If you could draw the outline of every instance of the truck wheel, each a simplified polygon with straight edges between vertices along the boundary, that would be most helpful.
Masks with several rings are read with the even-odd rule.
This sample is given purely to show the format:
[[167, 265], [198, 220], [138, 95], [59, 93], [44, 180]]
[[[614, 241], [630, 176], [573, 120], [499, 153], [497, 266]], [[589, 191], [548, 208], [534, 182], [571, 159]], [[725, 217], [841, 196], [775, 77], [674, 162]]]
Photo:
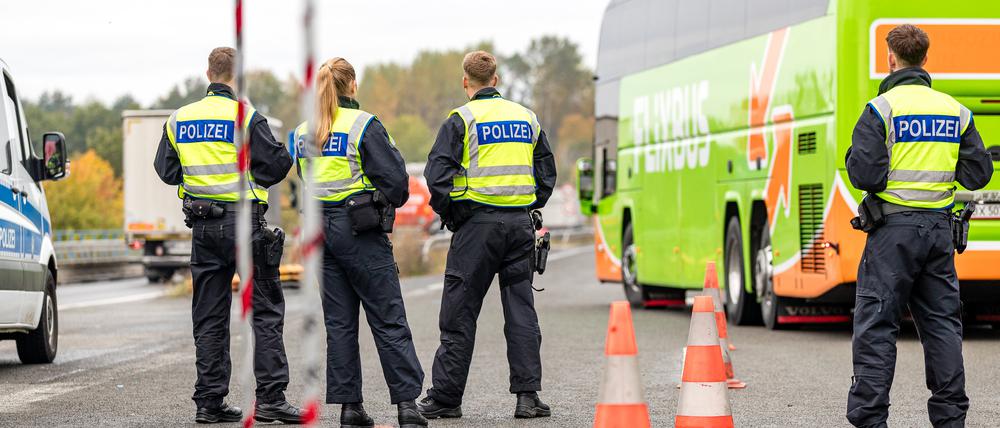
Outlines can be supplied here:
[[760, 311], [765, 327], [771, 330], [778, 330], [787, 328], [787, 326], [779, 323], [777, 319], [783, 308], [784, 300], [775, 294], [773, 286], [773, 259], [769, 229], [766, 224], [762, 228], [760, 242], [753, 252], [753, 269], [754, 285], [760, 300]]
[[738, 217], [734, 216], [727, 222], [725, 252], [725, 289], [723, 295], [726, 302], [726, 308], [730, 322], [736, 325], [743, 325], [760, 324], [758, 303], [753, 293], [747, 292], [744, 286], [745, 282], [742, 234]]
[[638, 280], [637, 261], [637, 251], [634, 244], [633, 231], [633, 225], [630, 223], [626, 226], [623, 238], [623, 252], [621, 261], [622, 269], [622, 280], [626, 298], [633, 307], [640, 307], [644, 305], [646, 298], [646, 294]]
[[157, 283], [167, 281], [171, 279], [175, 273], [175, 269], [169, 268], [147, 268], [145, 273], [148, 281], [151, 283]]
[[56, 355], [58, 343], [58, 313], [55, 289], [55, 280], [50, 270], [46, 269], [46, 285], [41, 314], [39, 323], [36, 329], [20, 337], [16, 341], [17, 353], [23, 364], [47, 364], [52, 362]]

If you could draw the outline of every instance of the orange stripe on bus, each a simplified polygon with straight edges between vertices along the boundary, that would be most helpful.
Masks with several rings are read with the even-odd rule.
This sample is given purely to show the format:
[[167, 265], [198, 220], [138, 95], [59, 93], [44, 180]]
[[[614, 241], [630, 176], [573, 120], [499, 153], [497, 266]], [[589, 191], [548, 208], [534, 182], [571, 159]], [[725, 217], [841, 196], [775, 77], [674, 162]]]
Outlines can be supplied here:
[[712, 345], [710, 346], [687, 346], [682, 378], [682, 382], [726, 382], [725, 367], [722, 360], [722, 351], [719, 345]]
[[[936, 73], [975, 74], [1000, 73], [1000, 56], [982, 48], [990, 46], [1000, 46], [1000, 24], [948, 24], [920, 23], [918, 18], [913, 23], [925, 31], [932, 42], [928, 52], [928, 61], [925, 67], [932, 75]], [[875, 72], [882, 74], [889, 73], [887, 60], [888, 48], [885, 39], [889, 31], [900, 24], [881, 24], [875, 27], [873, 35], [875, 48]]]

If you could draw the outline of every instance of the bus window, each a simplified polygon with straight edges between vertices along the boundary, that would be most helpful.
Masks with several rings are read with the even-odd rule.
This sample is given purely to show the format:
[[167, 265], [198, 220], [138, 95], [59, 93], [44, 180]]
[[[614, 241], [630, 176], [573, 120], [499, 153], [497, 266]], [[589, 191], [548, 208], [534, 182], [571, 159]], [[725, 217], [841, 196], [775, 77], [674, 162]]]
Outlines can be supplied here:
[[605, 156], [604, 161], [603, 176], [603, 188], [601, 194], [605, 197], [615, 193], [616, 187], [616, 174], [617, 172], [616, 159], [610, 159]]

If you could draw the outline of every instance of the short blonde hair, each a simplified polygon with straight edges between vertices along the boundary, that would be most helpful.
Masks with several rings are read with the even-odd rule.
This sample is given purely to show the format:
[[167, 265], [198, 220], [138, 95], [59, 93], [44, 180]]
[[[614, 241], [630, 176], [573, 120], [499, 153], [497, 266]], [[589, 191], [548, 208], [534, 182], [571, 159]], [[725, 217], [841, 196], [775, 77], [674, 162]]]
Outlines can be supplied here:
[[208, 68], [209, 78], [215, 81], [226, 82], [232, 80], [234, 76], [235, 60], [236, 50], [230, 47], [219, 47], [212, 50], [208, 58]]
[[497, 64], [496, 58], [488, 52], [482, 51], [474, 51], [465, 55], [463, 62], [463, 68], [466, 76], [474, 83], [484, 86], [489, 85], [491, 80], [496, 76]]

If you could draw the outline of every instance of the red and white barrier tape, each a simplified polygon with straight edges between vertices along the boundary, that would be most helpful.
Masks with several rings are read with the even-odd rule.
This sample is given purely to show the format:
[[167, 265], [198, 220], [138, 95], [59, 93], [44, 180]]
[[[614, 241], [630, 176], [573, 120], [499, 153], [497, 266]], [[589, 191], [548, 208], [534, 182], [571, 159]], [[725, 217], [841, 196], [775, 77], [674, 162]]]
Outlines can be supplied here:
[[315, 45], [314, 28], [315, 4], [314, 0], [305, 0], [302, 25], [304, 40], [304, 75], [301, 96], [301, 113], [308, 124], [304, 136], [304, 142], [297, 148], [305, 153], [296, 152], [298, 156], [306, 155], [302, 175], [304, 183], [300, 199], [303, 207], [300, 247], [302, 263], [304, 268], [302, 290], [308, 296], [303, 327], [303, 354], [305, 358], [306, 376], [305, 382], [306, 392], [304, 406], [303, 423], [308, 426], [317, 426], [319, 422], [321, 403], [324, 382], [323, 377], [324, 358], [323, 348], [325, 335], [321, 302], [321, 278], [323, 243], [322, 215], [319, 202], [313, 197], [313, 157], [318, 151], [314, 142], [315, 112], [315, 98], [314, 81], [316, 68], [314, 59]]
[[[239, 292], [241, 307], [241, 319], [243, 343], [242, 362], [239, 366], [239, 379], [244, 392], [243, 401], [244, 415], [243, 426], [249, 428], [254, 425], [255, 401], [254, 356], [254, 337], [252, 325], [253, 297], [253, 277], [252, 244], [251, 205], [245, 191], [240, 191], [237, 211], [236, 244], [237, 271], [240, 279]], [[250, 148], [244, 128], [246, 109], [246, 86], [244, 70], [245, 51], [242, 43], [244, 26], [243, 13], [244, 9], [243, 0], [236, 0], [235, 5], [236, 93], [238, 101], [238, 110], [234, 142], [238, 153], [239, 189], [250, 189], [248, 174], [250, 159]]]

